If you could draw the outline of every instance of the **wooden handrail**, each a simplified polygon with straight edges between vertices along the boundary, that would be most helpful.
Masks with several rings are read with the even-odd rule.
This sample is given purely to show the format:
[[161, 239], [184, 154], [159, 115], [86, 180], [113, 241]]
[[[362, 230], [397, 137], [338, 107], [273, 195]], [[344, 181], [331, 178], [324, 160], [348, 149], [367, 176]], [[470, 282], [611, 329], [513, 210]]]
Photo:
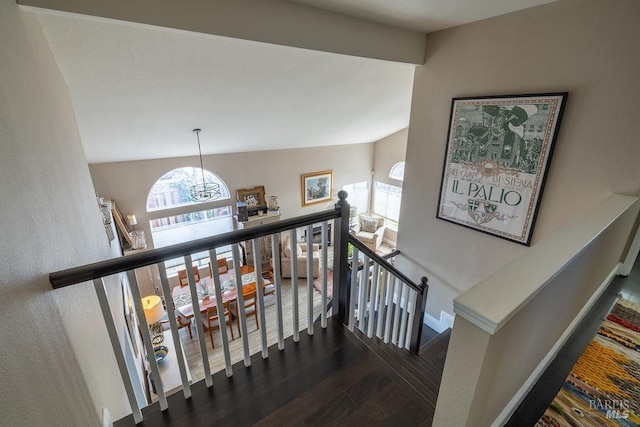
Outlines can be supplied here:
[[[387, 262], [385, 257], [390, 257], [391, 254], [384, 257], [377, 254], [352, 235], [349, 235], [348, 239], [349, 243], [358, 248], [358, 250], [366, 255], [370, 259], [384, 268], [397, 278], [411, 287], [420, 294], [424, 293], [427, 287], [426, 280], [422, 280], [420, 284], [416, 284], [409, 278], [392, 265]], [[393, 254], [399, 253], [399, 251], [395, 251]]]
[[149, 250], [123, 257], [114, 258], [90, 264], [54, 272], [48, 276], [52, 287], [56, 289], [75, 284], [158, 263], [206, 250], [253, 239], [299, 227], [340, 217], [340, 211], [335, 209], [284, 220], [259, 226], [218, 235], [156, 249]]

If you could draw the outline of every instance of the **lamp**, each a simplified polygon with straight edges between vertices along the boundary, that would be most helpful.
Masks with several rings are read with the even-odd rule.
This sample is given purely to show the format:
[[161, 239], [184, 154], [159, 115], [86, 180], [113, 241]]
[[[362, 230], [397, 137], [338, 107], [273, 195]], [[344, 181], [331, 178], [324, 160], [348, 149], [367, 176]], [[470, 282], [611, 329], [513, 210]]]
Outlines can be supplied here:
[[350, 227], [353, 227], [353, 218], [357, 217], [358, 213], [357, 212], [357, 207], [353, 205], [350, 206], [349, 217]]
[[164, 315], [164, 308], [160, 296], [156, 295], [151, 295], [142, 298], [144, 312], [146, 321], [149, 327], [149, 329], [152, 335], [152, 343], [156, 345], [162, 342], [164, 338], [162, 327], [159, 321], [161, 320]]
[[199, 137], [200, 129], [193, 129], [197, 136], [198, 146], [202, 177], [202, 183], [195, 184], [190, 189], [190, 195], [193, 201], [204, 202], [213, 199], [213, 200], [217, 199], [221, 196], [220, 187], [217, 183], [206, 183], [204, 173], [203, 162]]
[[137, 225], [137, 220], [135, 215], [133, 214], [128, 214], [127, 217], [127, 221], [130, 226], [132, 226], [134, 231], [135, 231], [135, 225]]

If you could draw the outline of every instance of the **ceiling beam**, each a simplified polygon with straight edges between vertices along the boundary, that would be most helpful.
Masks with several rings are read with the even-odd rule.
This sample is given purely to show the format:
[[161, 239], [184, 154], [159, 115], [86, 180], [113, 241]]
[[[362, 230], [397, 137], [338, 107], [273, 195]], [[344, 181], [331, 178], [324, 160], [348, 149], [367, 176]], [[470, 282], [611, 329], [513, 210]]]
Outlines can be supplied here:
[[176, 29], [293, 47], [421, 65], [424, 61], [425, 43], [426, 37], [424, 33], [399, 28], [360, 19], [284, 0], [133, 0], [15, 0], [22, 6], [32, 7]]

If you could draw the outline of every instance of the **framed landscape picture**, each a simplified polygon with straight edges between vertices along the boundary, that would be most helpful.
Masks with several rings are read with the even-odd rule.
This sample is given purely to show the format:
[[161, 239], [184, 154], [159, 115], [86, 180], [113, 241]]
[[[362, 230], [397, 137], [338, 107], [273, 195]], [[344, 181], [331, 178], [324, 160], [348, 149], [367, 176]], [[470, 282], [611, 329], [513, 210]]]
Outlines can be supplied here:
[[437, 217], [473, 229], [526, 245], [530, 245], [533, 229], [568, 93], [559, 93], [497, 96], [493, 97], [454, 98], [452, 102], [447, 144], [439, 198]]
[[328, 170], [319, 172], [309, 173], [301, 175], [302, 201], [302, 207], [325, 202], [332, 201], [333, 187], [333, 170]]

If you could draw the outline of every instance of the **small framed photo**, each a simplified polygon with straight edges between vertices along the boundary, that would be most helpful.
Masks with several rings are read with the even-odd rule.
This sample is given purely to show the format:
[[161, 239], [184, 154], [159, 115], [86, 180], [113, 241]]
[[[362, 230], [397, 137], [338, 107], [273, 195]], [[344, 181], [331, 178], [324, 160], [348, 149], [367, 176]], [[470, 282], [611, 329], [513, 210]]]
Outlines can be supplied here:
[[559, 93], [456, 98], [452, 100], [447, 146], [443, 169], [437, 216], [441, 219], [525, 245], [530, 244], [544, 186], [568, 94], [563, 92]]
[[259, 210], [263, 210], [267, 207], [265, 199], [265, 190], [264, 186], [255, 186], [257, 187], [246, 189], [237, 189], [237, 201], [240, 202], [246, 203], [247, 210], [249, 215], [256, 215]]
[[316, 172], [304, 174], [301, 175], [302, 203], [303, 207], [319, 203], [327, 202], [333, 200], [333, 170], [328, 170], [326, 171]]

